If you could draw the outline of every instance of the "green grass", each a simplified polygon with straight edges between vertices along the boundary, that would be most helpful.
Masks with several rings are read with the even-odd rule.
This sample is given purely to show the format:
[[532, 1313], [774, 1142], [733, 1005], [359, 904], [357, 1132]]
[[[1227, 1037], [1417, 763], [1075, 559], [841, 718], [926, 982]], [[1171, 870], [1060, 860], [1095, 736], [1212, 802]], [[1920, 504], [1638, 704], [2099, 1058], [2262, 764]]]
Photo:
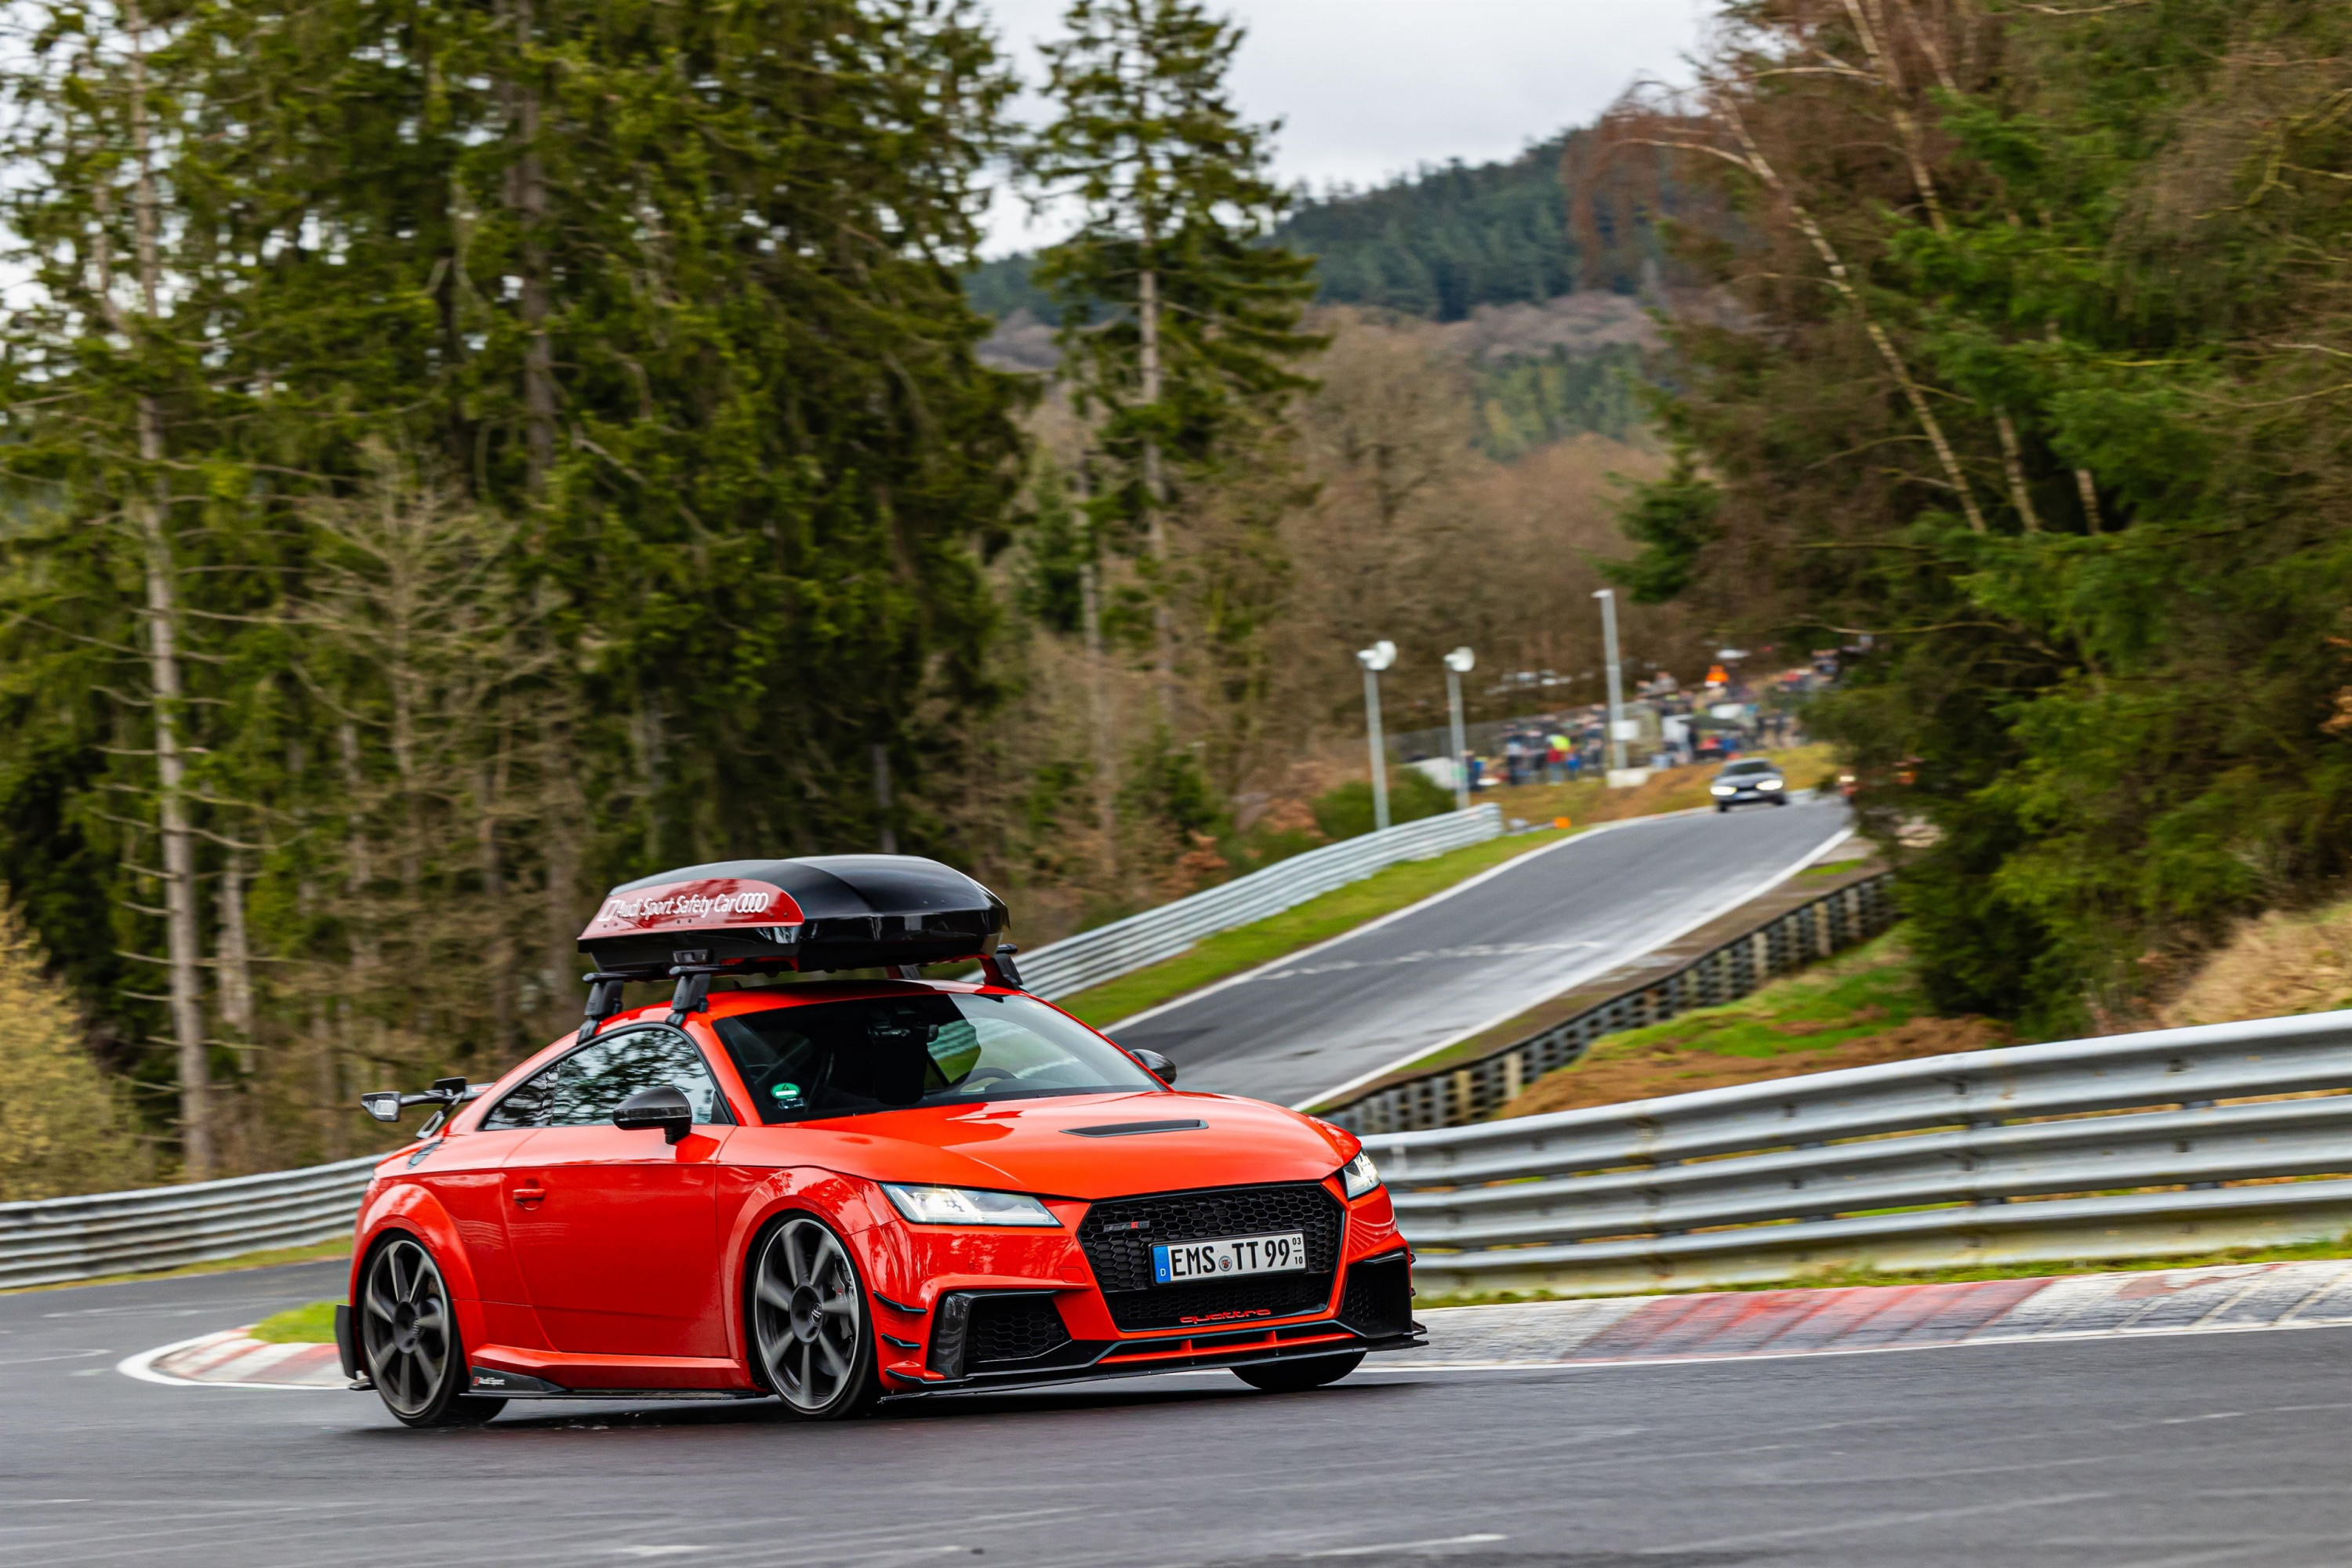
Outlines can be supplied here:
[[[1819, 1269], [1777, 1281], [1671, 1288], [1654, 1293], [1671, 1294], [1798, 1289], [1822, 1289], [2035, 1279], [2245, 1264], [2352, 1258], [2352, 1231], [2343, 1236], [2330, 1240], [2262, 1247], [2242, 1247], [2170, 1256], [2073, 1259], [1908, 1271], [1890, 1271], [1862, 1265]], [[1559, 1300], [1591, 1299], [1590, 1294], [1573, 1292], [1505, 1292], [1417, 1297], [1416, 1308], [1506, 1304]]]
[[333, 1317], [336, 1301], [320, 1301], [282, 1311], [264, 1320], [249, 1331], [250, 1338], [268, 1342], [334, 1343]]
[[236, 1271], [303, 1262], [348, 1258], [352, 1248], [348, 1239], [339, 1239], [303, 1247], [267, 1249], [225, 1258], [158, 1270], [135, 1271], [91, 1279], [19, 1288], [0, 1294], [83, 1288], [87, 1286], [156, 1280]]
[[1265, 920], [1207, 937], [1181, 954], [1057, 1001], [1057, 1005], [1089, 1024], [1102, 1027], [1167, 1001], [1336, 936], [1441, 891], [1470, 877], [1569, 836], [1557, 830], [1544, 829], [1488, 840], [1427, 859], [1396, 865]]
[[1732, 1003], [1687, 1012], [1663, 1023], [1596, 1039], [1584, 1059], [1590, 1062], [1639, 1055], [1663, 1047], [1736, 1057], [1768, 1058], [1802, 1050], [1817, 1050], [1892, 1029], [1929, 1010], [1914, 977], [1899, 930], [1886, 933], [1823, 964], [1767, 985]]
[[1822, 863], [1807, 867], [1800, 872], [1801, 876], [1823, 878], [1838, 876], [1852, 871], [1864, 865], [1866, 858], [1859, 857], [1851, 858]]

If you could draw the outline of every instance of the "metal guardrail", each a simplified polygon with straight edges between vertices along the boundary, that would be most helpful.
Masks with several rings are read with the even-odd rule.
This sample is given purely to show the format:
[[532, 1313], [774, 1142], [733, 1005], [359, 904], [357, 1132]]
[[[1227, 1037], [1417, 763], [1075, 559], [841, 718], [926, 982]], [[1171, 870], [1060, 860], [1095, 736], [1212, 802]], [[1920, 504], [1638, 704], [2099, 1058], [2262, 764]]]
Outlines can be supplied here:
[[1022, 953], [1018, 961], [1025, 989], [1048, 999], [1067, 995], [1183, 952], [1202, 937], [1263, 919], [1402, 861], [1423, 858], [1498, 837], [1504, 831], [1500, 805], [1484, 802], [1465, 812], [1446, 813], [1307, 851], [1200, 893]]
[[379, 1153], [313, 1167], [163, 1188], [0, 1204], [0, 1289], [64, 1282], [228, 1258], [264, 1249], [308, 1245], [347, 1236], [373, 1167], [386, 1156]]
[[[1428, 1293], [1538, 1289], [1631, 1290], [1790, 1278], [1809, 1268], [1855, 1261], [1902, 1267], [2172, 1254], [2336, 1235], [2352, 1225], [2352, 1011], [1971, 1052], [1461, 1128], [1369, 1136]], [[65, 1282], [331, 1239], [344, 1235], [380, 1153], [307, 1169], [134, 1192], [0, 1205], [0, 1288]]]
[[1537, 1289], [1608, 1291], [1779, 1279], [1839, 1263], [1906, 1268], [2166, 1254], [2333, 1237], [2352, 1226], [2352, 1011], [1969, 1052], [1453, 1129], [1366, 1137], [1416, 1253], [1421, 1289], [1436, 1294]]
[[1573, 1063], [1600, 1037], [1658, 1023], [1693, 1008], [1718, 1005], [1747, 994], [1766, 982], [1881, 933], [1897, 919], [1892, 873], [1882, 873], [1808, 900], [1664, 973], [1595, 1004], [1552, 1026], [1475, 1058], [1397, 1079], [1318, 1113], [1360, 1135], [1456, 1126], [1474, 1122], [1504, 1106], [1540, 1076]]

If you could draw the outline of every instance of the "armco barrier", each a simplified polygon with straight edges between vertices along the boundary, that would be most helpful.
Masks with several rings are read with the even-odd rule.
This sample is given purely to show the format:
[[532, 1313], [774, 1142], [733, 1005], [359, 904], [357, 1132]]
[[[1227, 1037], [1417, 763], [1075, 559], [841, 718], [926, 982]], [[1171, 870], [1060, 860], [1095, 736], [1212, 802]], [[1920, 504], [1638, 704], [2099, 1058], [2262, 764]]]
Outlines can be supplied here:
[[1402, 861], [1424, 858], [1500, 836], [1503, 825], [1499, 805], [1486, 802], [1463, 812], [1443, 814], [1308, 851], [1200, 893], [1022, 953], [1018, 962], [1025, 988], [1047, 999], [1067, 995], [1181, 952], [1202, 937], [1263, 919]]
[[1893, 873], [1881, 873], [1804, 902], [1664, 973], [1607, 998], [1555, 1025], [1482, 1056], [1380, 1085], [1320, 1114], [1360, 1135], [1454, 1126], [1475, 1121], [1501, 1108], [1538, 1078], [1576, 1061], [1595, 1038], [1664, 1021], [1687, 1010], [1732, 1001], [1767, 982], [1885, 931], [1896, 920]]
[[1426, 1294], [1538, 1289], [1608, 1292], [1776, 1279], [1841, 1263], [1909, 1268], [2168, 1254], [2332, 1237], [2352, 1226], [2352, 1013], [2336, 1013], [1963, 1053], [1478, 1125], [1365, 1139], [1389, 1184]]
[[[1425, 1294], [1541, 1289], [1607, 1292], [1789, 1278], [1811, 1268], [1852, 1261], [1906, 1267], [2172, 1254], [2336, 1235], [2352, 1223], [2352, 1012], [1957, 1054], [1544, 1116], [1365, 1139], [1391, 1191]], [[377, 1154], [307, 1169], [163, 1189], [0, 1205], [0, 1287], [62, 1282], [323, 1240], [345, 1234]]]
[[380, 1153], [319, 1166], [170, 1187], [74, 1197], [0, 1204], [0, 1289], [68, 1281], [216, 1259], [264, 1249], [312, 1244], [348, 1235], [373, 1167], [386, 1156]]

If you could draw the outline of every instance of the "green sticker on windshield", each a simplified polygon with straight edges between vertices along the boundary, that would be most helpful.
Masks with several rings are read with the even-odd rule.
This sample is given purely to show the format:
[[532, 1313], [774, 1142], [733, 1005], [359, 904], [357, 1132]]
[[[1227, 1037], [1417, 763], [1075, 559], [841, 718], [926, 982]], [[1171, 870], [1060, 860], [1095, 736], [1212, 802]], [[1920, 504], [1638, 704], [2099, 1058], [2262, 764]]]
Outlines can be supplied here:
[[779, 1100], [797, 1100], [801, 1095], [801, 1089], [796, 1083], [784, 1082], [772, 1085], [771, 1091], [772, 1097]]

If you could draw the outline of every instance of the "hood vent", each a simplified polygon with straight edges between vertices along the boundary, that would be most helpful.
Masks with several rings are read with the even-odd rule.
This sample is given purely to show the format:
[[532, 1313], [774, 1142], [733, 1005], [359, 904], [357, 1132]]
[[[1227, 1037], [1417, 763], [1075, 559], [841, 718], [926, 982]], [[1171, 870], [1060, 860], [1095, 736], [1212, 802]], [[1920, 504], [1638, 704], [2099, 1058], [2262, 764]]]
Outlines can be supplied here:
[[1206, 1130], [1207, 1122], [1198, 1120], [1181, 1120], [1147, 1121], [1063, 1129], [1069, 1135], [1097, 1138], [1118, 1137], [1184, 1131]]

